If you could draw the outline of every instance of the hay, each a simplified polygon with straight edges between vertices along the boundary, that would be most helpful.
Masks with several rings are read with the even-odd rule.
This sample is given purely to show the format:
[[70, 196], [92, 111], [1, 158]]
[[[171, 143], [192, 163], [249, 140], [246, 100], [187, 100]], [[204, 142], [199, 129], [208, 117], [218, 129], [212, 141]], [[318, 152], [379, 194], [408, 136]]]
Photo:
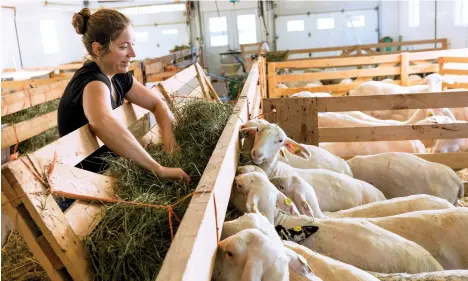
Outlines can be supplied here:
[[39, 116], [57, 110], [59, 104], [60, 98], [55, 100], [40, 104], [18, 112], [4, 116], [0, 119], [2, 124], [16, 124]]
[[14, 230], [9, 236], [7, 242], [2, 250], [1, 271], [2, 280], [15, 281], [50, 281], [46, 273], [42, 268], [29, 250], [27, 246], [17, 230]]
[[[206, 101], [187, 101], [178, 111], [174, 132], [181, 150], [179, 154], [171, 156], [162, 152], [159, 145], [149, 146], [148, 151], [151, 156], [163, 165], [171, 167], [180, 167], [191, 177], [192, 181], [190, 185], [175, 181], [166, 181], [139, 167], [132, 161], [121, 158], [106, 158], [110, 166], [110, 173], [118, 178], [116, 192], [121, 199], [160, 205], [167, 205], [172, 204], [180, 198], [194, 191], [232, 111], [232, 106], [228, 103], [217, 103]], [[85, 239], [98, 280], [154, 280], [158, 274], [165, 256], [171, 243], [171, 235], [167, 210], [118, 204], [106, 206], [106, 214], [90, 235]], [[190, 200], [186, 201], [174, 208], [174, 211], [181, 220]], [[174, 221], [174, 234], [177, 229], [178, 223]]]
[[58, 139], [59, 139], [58, 129], [56, 127], [49, 129], [40, 134], [19, 143], [18, 150], [21, 154], [28, 154], [37, 150], [49, 144]]

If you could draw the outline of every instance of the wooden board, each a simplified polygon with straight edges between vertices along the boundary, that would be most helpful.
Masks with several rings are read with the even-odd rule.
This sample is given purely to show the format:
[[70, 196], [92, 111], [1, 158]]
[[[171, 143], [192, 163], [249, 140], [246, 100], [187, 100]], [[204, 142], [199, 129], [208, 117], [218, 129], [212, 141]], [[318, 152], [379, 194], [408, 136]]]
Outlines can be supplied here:
[[[239, 154], [239, 137], [238, 132], [242, 123], [248, 120], [248, 100], [252, 100], [254, 96], [260, 94], [256, 92], [258, 77], [258, 65], [254, 64], [242, 92], [241, 97], [235, 107], [212, 155], [198, 186], [196, 191], [204, 191], [204, 193], [193, 196], [188, 208], [167, 255], [157, 279], [158, 281], [183, 280], [210, 280], [217, 247], [216, 231], [220, 235], [229, 199], [231, 186], [236, 172]], [[218, 225], [220, 229], [216, 230], [214, 203], [216, 197]]]
[[281, 102], [274, 102], [274, 99], [264, 99], [264, 107], [265, 119], [270, 122], [278, 124], [282, 128], [283, 128], [288, 136], [298, 142], [303, 143], [318, 145], [319, 141], [317, 127], [318, 127], [317, 104], [316, 98], [309, 100], [305, 103], [302, 99], [290, 98], [286, 99], [281, 99]]
[[[452, 123], [450, 124], [411, 125], [382, 126], [362, 127], [348, 127], [326, 128], [319, 128], [320, 142], [355, 142], [378, 141], [414, 140], [439, 139], [445, 139], [468, 138], [468, 123]], [[296, 131], [298, 130], [293, 127], [299, 124], [296, 119], [295, 123], [291, 121], [290, 127], [291, 127]], [[310, 142], [303, 142], [309, 144], [314, 144]], [[290, 136], [294, 139], [294, 135]], [[293, 114], [289, 113], [290, 117]]]
[[2, 81], [1, 84], [1, 88], [4, 89], [8, 89], [21, 90], [26, 89], [35, 88], [39, 86], [46, 85], [58, 82], [64, 79], [60, 78], [50, 78], [48, 79], [31, 79], [27, 80], [11, 81]]
[[[379, 95], [365, 96], [331, 97], [318, 99], [317, 105], [319, 113], [320, 112], [362, 111], [377, 110], [391, 110], [408, 109], [431, 108], [441, 108], [445, 107], [449, 108], [464, 107], [468, 107], [468, 91], [458, 91], [456, 92], [422, 93], [412, 94]], [[302, 98], [302, 102], [308, 102], [308, 98]]]
[[28, 139], [32, 137], [40, 134], [49, 129], [57, 126], [57, 111], [55, 111], [15, 124], [7, 127], [1, 130], [1, 148], [6, 148]]
[[[461, 169], [468, 168], [468, 152], [454, 152], [450, 153], [436, 153], [416, 154], [412, 154], [426, 160], [432, 162], [443, 164], [455, 170], [459, 170]], [[346, 160], [353, 158], [355, 156], [339, 156]]]
[[65, 89], [70, 80], [66, 79], [52, 84], [40, 86], [36, 88], [28, 89], [1, 96], [2, 103], [1, 106], [2, 109], [1, 116], [5, 116], [40, 104], [60, 98], [62, 96]]

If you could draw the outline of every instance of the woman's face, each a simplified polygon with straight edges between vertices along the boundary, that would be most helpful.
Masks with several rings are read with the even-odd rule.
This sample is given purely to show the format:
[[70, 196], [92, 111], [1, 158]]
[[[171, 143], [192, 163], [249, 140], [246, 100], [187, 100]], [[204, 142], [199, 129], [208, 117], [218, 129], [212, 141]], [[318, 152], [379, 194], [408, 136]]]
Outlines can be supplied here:
[[136, 56], [134, 49], [135, 34], [134, 30], [130, 24], [120, 35], [117, 39], [110, 44], [110, 48], [108, 53], [103, 56], [102, 61], [107, 71], [107, 72], [118, 73], [124, 73], [128, 72], [128, 68], [130, 65], [131, 59]]

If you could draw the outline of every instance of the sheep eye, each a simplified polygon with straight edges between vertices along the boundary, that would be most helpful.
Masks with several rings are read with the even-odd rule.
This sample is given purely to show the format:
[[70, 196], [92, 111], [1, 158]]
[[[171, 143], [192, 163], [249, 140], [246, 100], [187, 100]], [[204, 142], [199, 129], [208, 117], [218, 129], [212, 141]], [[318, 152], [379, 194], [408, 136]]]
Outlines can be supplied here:
[[282, 139], [278, 141], [281, 143], [284, 141]]
[[230, 257], [234, 256], [233, 255], [232, 252], [228, 251], [225, 253]]
[[280, 185], [279, 186], [280, 189], [284, 189], [284, 186]]
[[237, 188], [242, 188], [242, 185], [238, 185], [240, 184], [236, 185], [239, 187]]

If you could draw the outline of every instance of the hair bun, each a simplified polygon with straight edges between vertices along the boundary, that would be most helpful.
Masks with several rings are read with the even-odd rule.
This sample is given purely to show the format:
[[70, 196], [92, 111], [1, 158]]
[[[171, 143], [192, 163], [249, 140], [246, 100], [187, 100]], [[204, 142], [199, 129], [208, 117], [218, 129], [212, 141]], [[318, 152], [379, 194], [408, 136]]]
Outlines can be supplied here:
[[72, 19], [72, 24], [75, 30], [78, 34], [82, 35], [86, 32], [87, 26], [87, 22], [89, 19], [91, 15], [91, 11], [87, 8], [83, 8], [79, 13], [75, 13]]

